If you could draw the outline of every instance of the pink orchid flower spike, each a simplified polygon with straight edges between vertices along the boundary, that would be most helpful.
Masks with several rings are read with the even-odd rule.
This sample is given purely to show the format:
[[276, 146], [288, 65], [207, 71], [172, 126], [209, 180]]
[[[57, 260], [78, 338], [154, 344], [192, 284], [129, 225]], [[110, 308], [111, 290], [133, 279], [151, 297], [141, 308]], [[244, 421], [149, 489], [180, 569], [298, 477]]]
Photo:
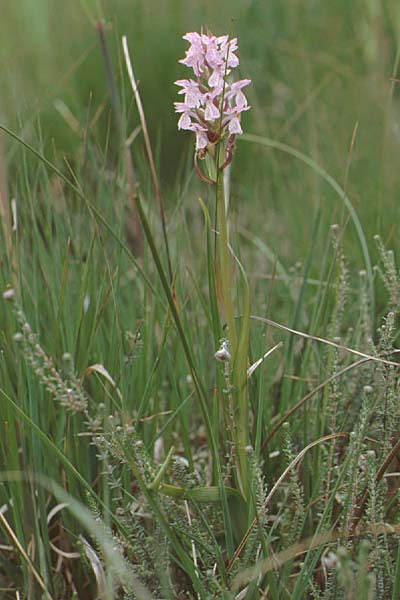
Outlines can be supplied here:
[[[178, 61], [193, 70], [194, 79], [180, 79], [174, 83], [181, 88], [177, 94], [184, 95], [183, 102], [175, 102], [175, 111], [181, 115], [178, 122], [178, 129], [193, 131], [196, 136], [196, 159], [203, 159], [209, 156], [215, 158], [217, 145], [222, 143], [224, 150], [223, 159], [218, 167], [222, 170], [231, 162], [235, 147], [235, 136], [242, 134], [241, 121], [241, 113], [250, 109], [242, 89], [251, 83], [251, 79], [232, 80], [231, 71], [239, 66], [239, 60], [235, 53], [238, 47], [236, 38], [231, 39], [226, 35], [217, 37], [211, 34], [191, 32], [182, 37], [190, 44], [184, 59]], [[202, 177], [202, 172], [196, 167], [197, 172]], [[209, 182], [209, 178], [203, 177]]]

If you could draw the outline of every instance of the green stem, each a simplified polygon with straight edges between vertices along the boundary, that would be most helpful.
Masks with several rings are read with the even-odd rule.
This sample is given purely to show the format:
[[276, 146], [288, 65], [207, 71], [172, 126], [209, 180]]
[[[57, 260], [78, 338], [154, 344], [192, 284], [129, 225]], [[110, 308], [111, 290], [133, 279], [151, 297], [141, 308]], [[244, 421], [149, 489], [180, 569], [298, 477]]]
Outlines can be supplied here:
[[174, 454], [175, 449], [172, 445], [164, 462], [161, 466], [153, 481], [149, 487], [152, 490], [156, 491], [161, 487], [163, 478], [170, 464]]
[[235, 357], [237, 346], [237, 336], [232, 295], [231, 260], [229, 246], [227, 219], [225, 203], [224, 178], [221, 173], [217, 180], [217, 190], [216, 194], [217, 210], [217, 228], [219, 232], [219, 252], [220, 266], [221, 288], [223, 304], [228, 330], [228, 336], [230, 347], [230, 351], [233, 358]]
[[[229, 244], [228, 226], [225, 201], [224, 180], [221, 173], [217, 180], [216, 200], [217, 206], [217, 228], [219, 233], [218, 242], [221, 290], [223, 304], [228, 330], [228, 336], [232, 361], [233, 400], [234, 420], [232, 435], [236, 447], [238, 471], [238, 484], [245, 498], [248, 498], [248, 463], [246, 451], [248, 440], [247, 372], [249, 333], [249, 293], [247, 281], [244, 271], [238, 260], [237, 261], [245, 285], [243, 301], [243, 316], [238, 337], [236, 326], [233, 297], [231, 269], [231, 252]], [[229, 423], [227, 427], [233, 427]]]

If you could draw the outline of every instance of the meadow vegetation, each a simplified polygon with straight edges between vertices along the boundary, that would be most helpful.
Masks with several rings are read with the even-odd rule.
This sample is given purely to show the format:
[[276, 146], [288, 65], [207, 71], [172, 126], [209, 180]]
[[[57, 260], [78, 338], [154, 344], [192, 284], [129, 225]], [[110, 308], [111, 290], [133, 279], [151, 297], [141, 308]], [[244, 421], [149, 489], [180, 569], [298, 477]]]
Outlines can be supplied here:
[[[364, 600], [400, 598], [399, 430], [398, 333], [400, 278], [396, 263], [399, 229], [400, 67], [400, 9], [397, 0], [232, 1], [228, 9], [222, 1], [142, 0], [95, 1], [22, 0], [2, 6], [2, 21], [8, 24], [1, 37], [0, 160], [0, 598], [11, 599], [179, 598]], [[202, 29], [239, 38], [240, 77], [253, 80], [245, 92], [252, 110], [245, 112], [229, 177], [228, 243], [222, 248], [222, 174], [217, 186], [202, 181], [193, 169], [194, 141], [189, 132], [178, 132], [173, 102], [179, 99], [173, 82], [188, 76], [179, 60], [187, 49], [181, 35]], [[121, 40], [127, 38], [147, 122], [148, 138], [130, 85]]]

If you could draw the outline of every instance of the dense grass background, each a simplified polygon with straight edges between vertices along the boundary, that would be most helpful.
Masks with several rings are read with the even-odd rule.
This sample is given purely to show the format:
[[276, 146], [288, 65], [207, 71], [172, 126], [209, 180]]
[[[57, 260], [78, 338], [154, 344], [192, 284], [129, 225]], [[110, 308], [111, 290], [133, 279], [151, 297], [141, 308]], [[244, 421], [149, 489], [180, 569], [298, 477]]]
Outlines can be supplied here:
[[[383, 261], [372, 236], [379, 233], [386, 248], [396, 250], [398, 237], [400, 117], [399, 112], [400, 9], [397, 0], [231, 1], [228, 12], [223, 2], [144, 1], [78, 2], [20, 0], [3, 4], [0, 46], [0, 120], [82, 188], [86, 199], [98, 209], [114, 232], [95, 221], [83, 199], [20, 142], [1, 133], [0, 186], [17, 204], [18, 226], [15, 232], [5, 218], [1, 242], [0, 285], [12, 284], [27, 321], [40, 338], [16, 344], [13, 335], [22, 328], [10, 306], [3, 302], [0, 310], [1, 380], [0, 466], [3, 471], [0, 502], [17, 539], [54, 598], [95, 597], [99, 590], [89, 564], [66, 558], [57, 564], [57, 553], [49, 547], [49, 538], [67, 551], [76, 551], [82, 524], [66, 510], [51, 530], [45, 519], [56, 500], [43, 486], [17, 480], [21, 472], [41, 474], [67, 489], [70, 495], [97, 511], [85, 494], [91, 488], [113, 513], [119, 489], [132, 490], [132, 474], [124, 467], [117, 484], [108, 468], [109, 455], [99, 461], [87, 435], [87, 419], [64, 409], [61, 389], [50, 395], [45, 389], [46, 373], [35, 345], [37, 341], [65, 379], [87, 390], [91, 415], [97, 415], [106, 434], [111, 413], [119, 423], [138, 422], [136, 433], [152, 456], [156, 437], [161, 434], [166, 454], [172, 444], [196, 468], [208, 471], [203, 431], [182, 348], [166, 310], [165, 297], [147, 249], [142, 264], [148, 283], [123, 250], [121, 242], [133, 248], [127, 227], [132, 219], [122, 143], [139, 122], [121, 58], [120, 35], [127, 34], [149, 128], [162, 188], [182, 322], [208, 395], [211, 413], [214, 383], [224, 379], [214, 367], [214, 342], [208, 303], [204, 221], [198, 197], [205, 199], [213, 216], [213, 192], [192, 176], [192, 139], [177, 131], [173, 105], [177, 89], [172, 82], [188, 74], [178, 62], [186, 50], [181, 35], [204, 26], [217, 35], [229, 31], [239, 38], [242, 76], [253, 79], [248, 98], [253, 109], [244, 116], [243, 129], [263, 139], [266, 145], [242, 138], [232, 167], [231, 224], [233, 243], [244, 264], [251, 285], [253, 313], [330, 340], [339, 335], [348, 346], [389, 357], [396, 340], [395, 320], [389, 336], [377, 331], [389, 309], [397, 315], [398, 289], [394, 274], [386, 287], [375, 271], [360, 277], [358, 272]], [[356, 441], [340, 442], [337, 459], [348, 491], [360, 496], [364, 481], [345, 457], [368, 450], [364, 437], [377, 437], [381, 449], [377, 469], [397, 438], [396, 392], [393, 371], [383, 372], [371, 365], [350, 373], [340, 389], [327, 388], [314, 404], [292, 418], [290, 434], [280, 432], [256, 461], [270, 489], [291, 459], [310, 442], [329, 432], [356, 430]], [[257, 449], [280, 418], [317, 384], [350, 363], [349, 354], [335, 352], [254, 322], [251, 327], [251, 356], [254, 361], [280, 339], [285, 344], [259, 371], [250, 386], [249, 404], [255, 419], [250, 440]], [[299, 476], [288, 484], [288, 495], [270, 511], [286, 525], [262, 541], [277, 552], [315, 532], [320, 499], [324, 492], [328, 455], [321, 450], [305, 462]], [[6, 598], [42, 596], [29, 566], [2, 522], [0, 529], [0, 593]], [[262, 582], [274, 599], [317, 597], [309, 559], [280, 570]], [[396, 542], [377, 539], [369, 539], [378, 567], [374, 598], [398, 598], [394, 581]], [[161, 229], [141, 133], [132, 142], [133, 161], [146, 210], [162, 254]], [[116, 126], [96, 22], [103, 19], [120, 103], [121, 132]], [[363, 547], [355, 545], [351, 566], [342, 556], [343, 568], [330, 598], [341, 598], [355, 572], [363, 581]], [[367, 523], [398, 523], [397, 504], [381, 488], [382, 506], [367, 509]], [[358, 232], [340, 195], [321, 174], [321, 168], [345, 191], [361, 226]], [[294, 534], [285, 510], [291, 493], [301, 522]], [[122, 394], [100, 376], [86, 374], [89, 365], [103, 364]], [[379, 390], [375, 397], [376, 423], [361, 391], [366, 384]], [[341, 525], [349, 526], [353, 516], [344, 499]], [[192, 586], [176, 577], [179, 593], [194, 594]], [[284, 446], [286, 454], [275, 460], [268, 454]], [[71, 464], [79, 471], [86, 485], [71, 473]], [[206, 518], [223, 521], [208, 508]], [[166, 411], [171, 413], [145, 421], [139, 420]], [[290, 147], [302, 152], [303, 160], [290, 153]], [[359, 424], [364, 410], [368, 432]], [[272, 149], [271, 140], [290, 146]], [[2, 193], [3, 214], [10, 204]], [[392, 421], [386, 430], [386, 405]], [[68, 464], [55, 451], [53, 444], [63, 452]], [[383, 553], [393, 557], [381, 564]], [[252, 588], [246, 597], [259, 597]]]
[[[109, 99], [102, 58], [94, 25], [96, 19], [103, 18], [109, 23], [108, 39], [120, 85], [125, 80], [119, 59], [121, 34], [128, 35], [153, 140], [158, 149], [160, 173], [166, 186], [176, 183], [178, 167], [186, 159], [188, 147], [176, 130], [176, 121], [172, 106], [177, 91], [172, 81], [184, 74], [184, 68], [177, 63], [185, 47], [180, 35], [203, 25], [214, 31], [234, 31], [240, 39], [243, 75], [253, 78], [251, 101], [253, 108], [246, 121], [247, 130], [287, 142], [310, 154], [343, 184], [353, 129], [359, 123], [348, 184], [349, 195], [354, 201], [369, 235], [384, 232], [390, 236], [391, 213], [383, 209], [395, 196], [398, 183], [390, 166], [390, 156], [394, 156], [398, 140], [396, 99], [398, 86], [389, 80], [396, 70], [399, 14], [396, 3], [358, 0], [351, 3], [339, 0], [332, 3], [292, 1], [289, 8], [278, 2], [231, 2], [228, 15], [219, 3], [198, 2], [195, 7], [183, 2], [133, 3], [123, 0], [97, 8], [95, 2], [24, 2], [8, 3], [3, 7], [5, 27], [1, 42], [1, 113], [9, 124], [33, 124], [39, 113], [46, 147], [54, 143], [58, 152], [74, 156], [80, 138], [67, 124], [55, 107], [60, 99], [82, 125], [102, 107], [102, 114], [95, 134], [100, 143], [105, 140], [109, 115]], [[235, 187], [236, 209], [246, 204], [246, 213], [252, 223], [260, 208], [256, 199], [261, 198], [269, 216], [261, 220], [271, 236], [275, 230], [276, 212], [285, 227], [279, 237], [293, 239], [298, 245], [306, 232], [297, 225], [302, 212], [312, 212], [320, 196], [328, 225], [333, 211], [339, 220], [342, 215], [326, 190], [315, 188], [315, 177], [291, 160], [247, 147], [240, 153], [240, 186]], [[246, 183], [255, 179], [257, 184], [248, 189]], [[130, 128], [137, 124], [131, 111]]]

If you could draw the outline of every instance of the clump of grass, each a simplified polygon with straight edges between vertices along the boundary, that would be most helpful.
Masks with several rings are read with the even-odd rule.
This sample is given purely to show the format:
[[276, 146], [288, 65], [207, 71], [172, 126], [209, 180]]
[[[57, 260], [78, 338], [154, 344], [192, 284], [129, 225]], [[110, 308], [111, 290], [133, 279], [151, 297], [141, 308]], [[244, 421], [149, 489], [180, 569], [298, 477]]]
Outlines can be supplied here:
[[[323, 218], [319, 207], [314, 218], [315, 239], [303, 266], [293, 251], [295, 265], [266, 265], [245, 244], [239, 247], [234, 221], [227, 212], [222, 176], [196, 211], [180, 204], [168, 221], [168, 210], [159, 221], [149, 189], [146, 158], [137, 150], [129, 162], [125, 147], [113, 168], [89, 135], [75, 173], [44, 157], [39, 143], [35, 153], [39, 168], [27, 157], [32, 147], [21, 144], [22, 159], [11, 180], [23, 199], [18, 202], [18, 221], [3, 243], [2, 377], [1, 403], [6, 417], [1, 424], [1, 510], [0, 582], [6, 597], [89, 598], [306, 598], [398, 598], [400, 565], [397, 537], [400, 531], [397, 457], [399, 446], [397, 332], [399, 280], [394, 253], [377, 237], [379, 260], [374, 280], [368, 237], [346, 191], [316, 161], [287, 145], [259, 136], [247, 136], [247, 141], [284, 152], [300, 161], [336, 193], [349, 213], [365, 265], [363, 271], [346, 245], [347, 226], [331, 228], [317, 269], [314, 264]], [[146, 242], [136, 258], [126, 243], [126, 222], [134, 213], [140, 219]], [[184, 196], [195, 202], [197, 187], [188, 171]], [[266, 257], [275, 254], [254, 234], [247, 235]], [[269, 279], [254, 279], [249, 267], [261, 263]], [[128, 129], [128, 116], [121, 107], [119, 136]], [[217, 222], [212, 223], [213, 201], [217, 206]], [[56, 173], [58, 192], [50, 183]], [[153, 179], [156, 163], [151, 152]]]

